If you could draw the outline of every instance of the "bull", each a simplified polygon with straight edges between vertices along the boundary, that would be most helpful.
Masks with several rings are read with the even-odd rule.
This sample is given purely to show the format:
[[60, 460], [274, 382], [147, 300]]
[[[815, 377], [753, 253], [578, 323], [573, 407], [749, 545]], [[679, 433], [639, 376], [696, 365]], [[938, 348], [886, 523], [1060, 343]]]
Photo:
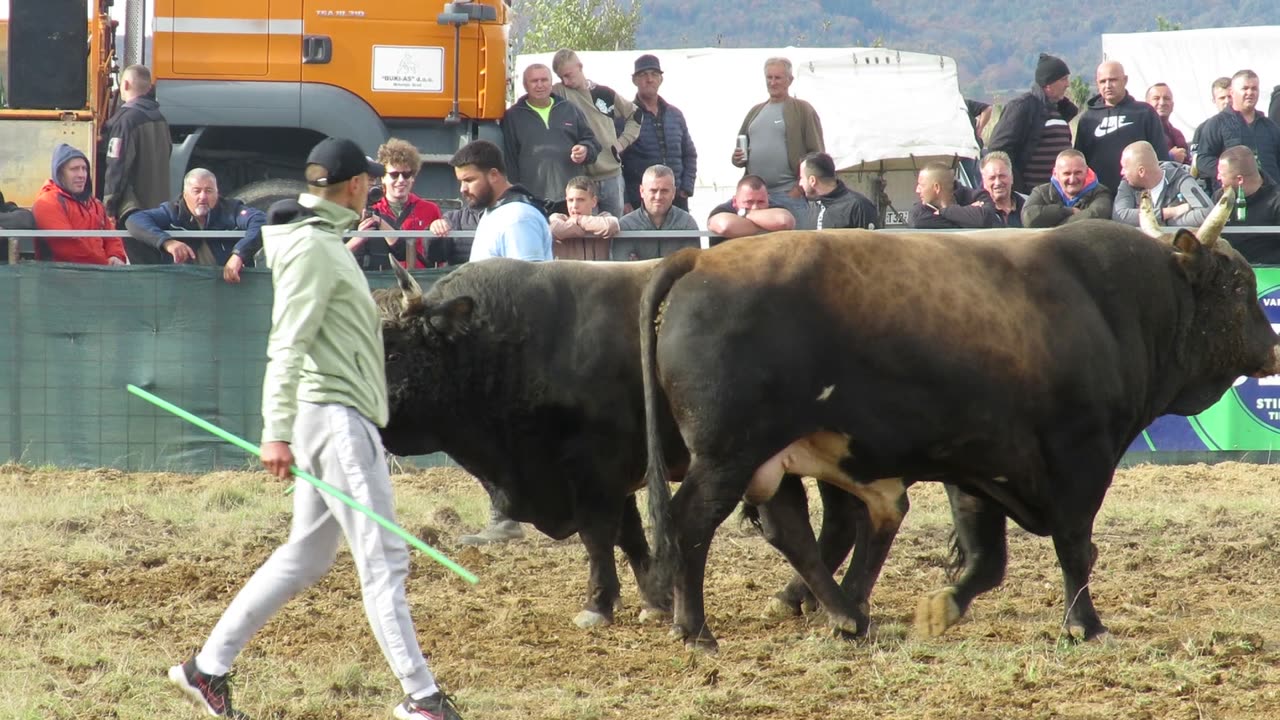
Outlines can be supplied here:
[[[381, 433], [386, 449], [401, 456], [445, 452], [484, 484], [496, 508], [557, 540], [578, 533], [590, 559], [587, 599], [574, 621], [581, 627], [611, 624], [620, 592], [613, 547], [621, 548], [634, 572], [647, 613], [667, 613], [670, 601], [670, 587], [655, 585], [649, 575], [650, 553], [633, 493], [643, 484], [646, 453], [637, 319], [640, 294], [657, 261], [597, 264], [567, 261], [532, 263], [500, 258], [467, 264], [439, 280], [426, 293], [403, 268], [396, 269], [397, 287], [374, 291], [382, 315], [390, 420]], [[683, 448], [673, 430], [667, 442], [672, 468], [684, 463]]]
[[[765, 531], [812, 590], [837, 628], [859, 636], [867, 629], [866, 608], [836, 586], [801, 512], [777, 496], [795, 491], [795, 476], [810, 475], [860, 498], [866, 505], [871, 535], [887, 548], [906, 511], [905, 486], [916, 479], [953, 482], [958, 535], [970, 558], [960, 581], [921, 600], [916, 627], [934, 636], [959, 620], [977, 595], [1002, 581], [1007, 517], [1034, 534], [1051, 537], [1063, 573], [1067, 633], [1093, 640], [1106, 632], [1089, 594], [1093, 523], [1120, 458], [1133, 439], [1161, 413], [1196, 414], [1215, 403], [1240, 375], [1265, 376], [1280, 371], [1278, 339], [1257, 303], [1254, 271], [1219, 235], [1232, 206], [1227, 196], [1199, 230], [1152, 236], [1109, 221], [1089, 221], [1036, 233], [896, 234], [849, 231], [779, 233], [671, 255], [655, 270], [643, 297], [640, 315], [644, 390], [650, 453], [647, 472], [656, 575], [673, 577], [675, 630], [689, 648], [714, 651], [718, 644], [704, 617], [703, 576], [711, 536], [741, 497], [758, 505]], [[665, 417], [674, 419], [691, 458], [680, 487], [672, 498], [661, 451]], [[867, 589], [874, 576], [853, 580]]]

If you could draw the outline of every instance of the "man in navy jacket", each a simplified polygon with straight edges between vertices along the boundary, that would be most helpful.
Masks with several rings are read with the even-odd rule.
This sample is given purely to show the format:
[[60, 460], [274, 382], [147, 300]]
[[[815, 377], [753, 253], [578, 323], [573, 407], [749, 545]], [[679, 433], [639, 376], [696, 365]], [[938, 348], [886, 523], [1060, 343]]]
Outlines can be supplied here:
[[[238, 200], [219, 198], [216, 177], [205, 168], [195, 168], [188, 172], [184, 179], [182, 196], [157, 208], [131, 213], [126, 221], [126, 227], [133, 238], [167, 254], [163, 261], [171, 263], [194, 261], [198, 264], [223, 266], [223, 279], [230, 283], [239, 283], [242, 268], [253, 265], [253, 256], [262, 246], [261, 228], [266, 221], [265, 213]], [[239, 240], [228, 238], [200, 238], [189, 244], [171, 237], [169, 230], [234, 230], [244, 233]]]

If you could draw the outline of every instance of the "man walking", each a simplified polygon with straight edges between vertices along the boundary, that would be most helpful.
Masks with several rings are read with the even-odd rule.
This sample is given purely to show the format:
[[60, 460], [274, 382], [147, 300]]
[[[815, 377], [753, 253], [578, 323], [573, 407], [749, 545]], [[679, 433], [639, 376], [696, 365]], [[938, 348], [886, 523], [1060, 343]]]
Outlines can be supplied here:
[[[169, 200], [169, 165], [172, 142], [168, 125], [157, 104], [149, 95], [152, 88], [152, 74], [145, 65], [131, 65], [121, 73], [120, 96], [124, 103], [105, 125], [105, 171], [103, 188], [105, 208], [118, 227], [124, 227], [129, 215], [136, 211], [154, 208]], [[130, 237], [124, 241], [126, 251], [132, 264], [159, 264], [166, 256], [154, 247]]]
[[[286, 480], [294, 463], [389, 518], [395, 517], [388, 469], [377, 428], [389, 420], [380, 319], [364, 275], [342, 242], [342, 233], [354, 227], [367, 200], [370, 176], [384, 176], [384, 168], [371, 160], [350, 140], [327, 138], [310, 151], [305, 172], [309, 192], [272, 206], [270, 216], [281, 223], [264, 228], [264, 245], [275, 291], [263, 399], [262, 461], [269, 473]], [[294, 495], [292, 524], [289, 539], [260, 567], [228, 607], [198, 655], [170, 669], [168, 678], [210, 715], [234, 717], [227, 674], [243, 646], [290, 598], [318, 581], [333, 564], [341, 537], [346, 537], [359, 576], [365, 609], [375, 636], [407, 697], [392, 710], [399, 720], [462, 720], [448, 697], [442, 693], [420, 649], [403, 588], [410, 564], [405, 542], [364, 515], [306, 483], [299, 483]]]

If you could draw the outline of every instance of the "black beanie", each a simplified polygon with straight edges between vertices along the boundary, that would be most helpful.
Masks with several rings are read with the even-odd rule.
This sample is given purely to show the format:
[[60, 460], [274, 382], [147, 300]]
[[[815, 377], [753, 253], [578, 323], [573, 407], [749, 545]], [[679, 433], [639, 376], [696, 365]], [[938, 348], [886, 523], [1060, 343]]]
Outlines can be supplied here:
[[1070, 71], [1065, 62], [1059, 58], [1045, 53], [1040, 53], [1035, 72], [1035, 82], [1037, 86], [1042, 87], [1050, 84], [1068, 75]]

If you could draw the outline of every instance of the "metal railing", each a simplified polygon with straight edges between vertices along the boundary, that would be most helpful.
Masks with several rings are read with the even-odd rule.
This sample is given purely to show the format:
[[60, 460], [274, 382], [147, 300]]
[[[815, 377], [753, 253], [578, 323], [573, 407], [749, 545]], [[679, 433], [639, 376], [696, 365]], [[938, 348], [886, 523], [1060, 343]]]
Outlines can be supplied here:
[[[704, 248], [724, 241], [723, 237], [707, 230], [689, 231], [622, 231], [612, 238], [611, 260], [643, 259], [667, 255], [682, 247], [697, 245]], [[9, 237], [8, 260], [11, 265], [34, 253], [33, 240], [40, 239], [77, 238], [81, 237], [130, 238], [130, 232], [119, 230], [18, 230], [0, 229], [0, 237]], [[343, 237], [390, 238], [408, 237], [415, 238], [437, 238], [430, 232], [398, 230], [388, 230], [346, 232]], [[243, 237], [242, 231], [201, 231], [176, 230], [167, 232], [173, 239], [238, 238]], [[1227, 236], [1240, 234], [1257, 235], [1280, 234], [1280, 226], [1227, 226], [1223, 231]], [[640, 241], [635, 246], [648, 248], [650, 252], [641, 253], [641, 258], [628, 258], [625, 253], [616, 252], [620, 241]], [[894, 234], [921, 231], [913, 228], [894, 226], [875, 231]], [[455, 230], [449, 233], [446, 238], [474, 239], [474, 231]], [[953, 233], [976, 232], [969, 229], [927, 230], [927, 232]], [[668, 241], [672, 244], [669, 250], [662, 247]]]

